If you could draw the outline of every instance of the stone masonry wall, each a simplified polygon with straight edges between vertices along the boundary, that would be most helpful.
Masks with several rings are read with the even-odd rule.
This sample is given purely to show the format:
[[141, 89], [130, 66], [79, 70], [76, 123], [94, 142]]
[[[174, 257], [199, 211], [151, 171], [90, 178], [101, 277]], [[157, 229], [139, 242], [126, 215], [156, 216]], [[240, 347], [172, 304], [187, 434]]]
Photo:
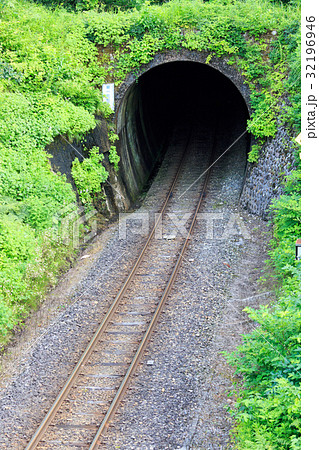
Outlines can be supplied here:
[[293, 168], [294, 160], [294, 150], [295, 145], [284, 126], [280, 126], [275, 137], [267, 142], [263, 147], [259, 158], [258, 163], [248, 163], [246, 178], [243, 189], [240, 202], [242, 206], [250, 212], [263, 218], [267, 219], [269, 215], [269, 206], [273, 198], [279, 197], [283, 192], [283, 188], [282, 183], [285, 177], [290, 173]]

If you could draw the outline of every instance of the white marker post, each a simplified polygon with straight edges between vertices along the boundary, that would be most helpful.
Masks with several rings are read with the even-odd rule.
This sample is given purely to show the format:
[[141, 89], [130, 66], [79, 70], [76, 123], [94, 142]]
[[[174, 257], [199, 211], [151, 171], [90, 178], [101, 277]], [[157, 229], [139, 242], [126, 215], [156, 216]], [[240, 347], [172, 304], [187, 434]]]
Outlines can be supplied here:
[[113, 111], [114, 111], [114, 83], [109, 83], [107, 84], [103, 84], [102, 87], [102, 92], [103, 102], [107, 102]]

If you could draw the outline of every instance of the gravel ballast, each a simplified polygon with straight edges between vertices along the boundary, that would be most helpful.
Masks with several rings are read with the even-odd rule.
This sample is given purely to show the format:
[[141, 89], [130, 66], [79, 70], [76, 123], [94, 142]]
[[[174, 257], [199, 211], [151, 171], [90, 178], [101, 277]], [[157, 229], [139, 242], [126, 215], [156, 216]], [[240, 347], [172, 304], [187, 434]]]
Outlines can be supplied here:
[[[241, 311], [245, 306], [256, 306], [270, 299], [269, 287], [261, 289], [257, 282], [267, 256], [268, 226], [264, 221], [243, 211], [238, 205], [245, 169], [245, 145], [240, 142], [214, 165], [201, 214], [213, 214], [213, 237], [207, 223], [207, 215], [197, 222], [173, 290], [151, 341], [112, 425], [105, 434], [101, 447], [107, 449], [169, 449], [186, 448], [221, 449], [228, 445], [231, 419], [225, 407], [232, 405], [226, 394], [234, 379], [233, 370], [227, 365], [221, 352], [233, 350], [240, 341], [240, 335], [254, 326]], [[130, 239], [118, 240], [118, 223], [113, 223], [92, 242], [79, 262], [61, 281], [57, 289], [48, 296], [41, 312], [36, 313], [11, 349], [12, 357], [3, 358], [0, 406], [0, 449], [23, 449], [74, 366], [133, 264], [145, 240], [143, 236], [131, 234]], [[172, 149], [166, 155], [162, 165], [139, 211], [158, 211], [163, 201], [170, 178], [178, 162], [177, 156]], [[38, 324], [36, 333], [29, 331], [34, 324]]]

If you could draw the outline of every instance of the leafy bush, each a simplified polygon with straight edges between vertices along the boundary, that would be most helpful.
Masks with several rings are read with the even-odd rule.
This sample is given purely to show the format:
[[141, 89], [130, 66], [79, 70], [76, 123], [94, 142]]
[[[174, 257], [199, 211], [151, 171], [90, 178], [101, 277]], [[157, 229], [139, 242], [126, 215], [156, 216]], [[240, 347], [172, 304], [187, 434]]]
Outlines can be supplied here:
[[111, 164], [113, 164], [115, 171], [117, 172], [119, 168], [118, 163], [119, 165], [120, 158], [118, 154], [117, 155], [116, 147], [113, 145], [110, 146], [109, 155], [109, 160]]
[[250, 308], [245, 309], [251, 319], [260, 325], [250, 334], [243, 336], [243, 344], [237, 348], [235, 360], [239, 363], [238, 372], [245, 375], [245, 382], [248, 387], [252, 387], [257, 391], [263, 392], [268, 387], [269, 383], [274, 382], [278, 379], [284, 377], [290, 380], [293, 384], [300, 383], [300, 298], [285, 297], [272, 307], [264, 306], [258, 310], [254, 310]]
[[109, 174], [101, 164], [104, 157], [99, 152], [99, 147], [92, 147], [89, 152], [89, 157], [80, 162], [78, 158], [73, 161], [72, 168], [72, 175], [78, 191], [81, 200], [84, 205], [90, 205], [92, 202], [92, 195], [101, 191], [101, 184], [107, 180]]
[[58, 224], [71, 210], [77, 218], [76, 195], [65, 177], [52, 171], [45, 148], [58, 134], [70, 139], [80, 138], [96, 125], [94, 114], [98, 113], [107, 116], [111, 113], [102, 101], [99, 86], [104, 78], [104, 69], [99, 65], [97, 48], [86, 37], [85, 25], [80, 17], [61, 11], [52, 12], [28, 2], [13, 0], [10, 4], [2, 3], [0, 30], [0, 280], [0, 346], [7, 340], [9, 331], [23, 319], [31, 307], [36, 307], [49, 286], [54, 284], [61, 270], [67, 266], [77, 252], [66, 229], [63, 237], [58, 234]]
[[301, 448], [300, 431], [301, 433], [300, 418], [301, 411], [300, 402], [300, 376], [301, 366], [300, 343], [301, 339], [300, 294], [300, 261], [294, 261], [295, 242], [300, 236], [300, 170], [294, 170], [285, 182], [285, 194], [272, 202], [274, 236], [271, 245], [269, 264], [273, 267], [275, 275], [280, 287], [279, 300], [271, 306], [264, 306], [257, 310], [246, 308], [245, 310], [257, 326], [250, 334], [243, 336], [243, 343], [228, 358], [229, 362], [236, 367], [237, 373], [241, 374], [243, 379], [243, 389], [236, 393], [238, 397], [233, 414], [236, 420], [233, 437], [239, 450], [254, 449], [287, 449], [296, 450]]
[[[140, 8], [146, 0], [37, 0], [38, 2], [50, 7], [55, 7], [62, 6], [70, 10], [80, 11], [84, 11], [93, 9], [98, 7], [102, 9], [112, 10], [123, 9], [125, 10], [135, 8]], [[162, 1], [158, 0], [152, 0], [148, 3], [162, 3]]]
[[252, 163], [257, 162], [259, 158], [259, 146], [257, 145], [252, 145], [251, 149], [248, 155], [248, 161]]
[[301, 421], [300, 417], [301, 411], [300, 388], [295, 386], [284, 378], [279, 378], [267, 392], [263, 395], [257, 393], [241, 400], [238, 404], [238, 411], [237, 418], [241, 423], [238, 429], [238, 437], [239, 443], [237, 449], [240, 450], [289, 449], [294, 450], [301, 449], [301, 440], [300, 436], [301, 428]]
[[300, 238], [301, 234], [301, 174], [300, 170], [295, 170], [287, 179], [285, 189], [285, 193], [278, 199], [273, 201], [270, 208], [273, 212], [274, 237], [270, 244], [272, 248], [270, 252], [271, 259], [270, 261], [275, 269], [277, 278], [286, 283], [288, 282], [289, 278], [295, 278], [296, 264], [298, 268], [301, 264], [294, 261], [296, 239]]
[[16, 316], [11, 306], [7, 305], [7, 304], [0, 300], [0, 334], [5, 337], [8, 333], [8, 330], [12, 329], [16, 324], [17, 323], [16, 318]]
[[120, 157], [117, 152], [116, 147], [117, 146], [111, 144], [114, 144], [118, 139], [119, 141], [119, 136], [115, 133], [114, 132], [112, 128], [108, 131], [108, 136], [110, 144], [109, 155], [108, 157], [109, 161], [113, 166], [115, 171], [117, 172], [119, 168], [118, 163], [119, 165]]
[[34, 231], [28, 226], [19, 221], [14, 218], [5, 216], [1, 218], [0, 225], [0, 252], [8, 258], [15, 261], [20, 262], [28, 261], [33, 254], [34, 254], [36, 245]]
[[245, 389], [240, 391], [233, 414], [237, 423], [234, 436], [239, 450], [248, 448], [257, 449], [267, 448], [272, 449], [295, 449], [300, 448], [300, 416], [301, 412], [300, 397], [300, 373], [301, 369], [300, 352], [300, 297], [283, 297], [273, 308], [263, 307], [258, 310], [246, 309], [251, 319], [260, 325], [253, 332], [243, 337], [243, 344], [228, 358], [230, 363], [237, 367], [237, 372], [243, 376]]

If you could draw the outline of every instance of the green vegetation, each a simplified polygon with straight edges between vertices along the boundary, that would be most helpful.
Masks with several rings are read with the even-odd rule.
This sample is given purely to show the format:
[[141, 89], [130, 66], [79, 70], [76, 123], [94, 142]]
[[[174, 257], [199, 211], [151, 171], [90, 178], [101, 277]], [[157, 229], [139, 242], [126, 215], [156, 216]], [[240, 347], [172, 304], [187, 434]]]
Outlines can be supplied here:
[[[267, 1], [236, 1], [218, 0], [204, 3], [199, 0], [170, 1], [160, 6], [146, 4], [138, 10], [128, 12], [120, 11], [116, 14], [90, 11], [85, 14], [88, 40], [108, 48], [103, 60], [109, 78], [118, 86], [129, 72], [138, 72], [141, 65], [149, 63], [156, 53], [169, 50], [184, 49], [208, 52], [207, 64], [212, 56], [223, 57], [243, 74], [251, 92], [252, 116], [248, 123], [248, 130], [258, 139], [250, 156], [250, 162], [258, 161], [259, 150], [267, 138], [275, 136], [278, 124], [278, 117], [282, 116], [298, 133], [300, 126], [300, 34], [299, 28], [300, 16], [299, 7], [294, 5], [284, 6], [280, 3], [271, 3]], [[290, 100], [285, 106], [282, 99], [289, 94]]]
[[85, 27], [80, 17], [60, 11], [55, 13], [30, 3], [14, 1], [8, 4], [1, 2], [0, 41], [0, 310], [0, 344], [6, 341], [9, 331], [22, 320], [31, 308], [36, 306], [49, 286], [54, 284], [61, 270], [69, 264], [75, 253], [71, 240], [61, 236], [58, 230], [64, 218], [71, 214], [76, 220], [77, 212], [76, 195], [64, 177], [51, 171], [48, 156], [44, 149], [57, 135], [63, 135], [67, 139], [78, 139], [95, 126], [94, 112], [108, 113], [101, 101], [100, 90], [96, 87], [103, 81], [103, 70], [98, 63], [96, 46], [85, 38]]
[[230, 363], [234, 365], [243, 378], [243, 389], [239, 390], [234, 414], [237, 424], [234, 435], [236, 446], [239, 450], [254, 449], [287, 449], [296, 450], [301, 448], [300, 433], [301, 425], [300, 376], [301, 368], [300, 351], [301, 329], [300, 306], [300, 261], [294, 261], [296, 239], [300, 237], [301, 228], [300, 219], [301, 214], [300, 201], [300, 168], [298, 167], [286, 180], [284, 195], [272, 203], [274, 235], [271, 244], [269, 264], [279, 285], [277, 302], [270, 306], [263, 306], [259, 310], [245, 309], [251, 319], [258, 324], [253, 332], [243, 337], [243, 343], [228, 358]]
[[[90, 10], [95, 8], [99, 10], [109, 10], [115, 12], [119, 9], [124, 10], [128, 10], [134, 8], [139, 9], [145, 2], [145, 0], [38, 0], [37, 3], [41, 3], [49, 7], [54, 8], [59, 7], [63, 7], [71, 11], [83, 11]], [[163, 3], [163, 1], [149, 0], [148, 3], [150, 4], [159, 3]]]
[[[0, 343], [5, 342], [9, 333], [39, 301], [76, 253], [70, 237], [58, 231], [69, 217], [77, 218], [78, 207], [75, 194], [65, 177], [51, 170], [45, 147], [59, 135], [68, 140], [81, 140], [96, 124], [96, 115], [109, 117], [112, 112], [102, 103], [100, 87], [104, 80], [113, 81], [118, 86], [131, 71], [138, 76], [141, 66], [150, 62], [157, 52], [184, 49], [205, 52], [207, 65], [213, 57], [220, 57], [242, 73], [251, 92], [252, 115], [247, 128], [257, 138], [249, 157], [252, 162], [258, 161], [259, 149], [266, 139], [275, 135], [280, 118], [296, 133], [300, 128], [300, 9], [297, 2], [283, 3], [266, 0], [217, 0], [205, 2], [198, 0], [177, 0], [162, 2], [90, 0], [73, 1], [43, 0], [45, 6], [21, 0], [0, 0], [0, 311]], [[259, 325], [229, 359], [243, 376], [244, 387], [238, 397], [235, 417], [237, 424], [234, 437], [238, 449], [300, 449], [300, 359], [299, 350], [300, 332], [299, 263], [294, 262], [294, 242], [300, 235], [300, 178], [297, 170], [287, 180], [286, 193], [272, 204], [274, 235], [269, 261], [280, 284], [279, 302], [256, 312], [248, 308], [247, 313]], [[83, 161], [75, 160], [72, 171], [82, 204], [90, 208], [108, 174], [101, 164], [102, 157], [96, 147], [87, 151], [89, 157]], [[117, 172], [119, 160], [114, 143], [118, 138], [109, 125], [109, 160]]]
[[82, 204], [88, 206], [92, 206], [92, 195], [101, 192], [101, 183], [105, 182], [109, 175], [101, 163], [104, 158], [102, 154], [99, 153], [99, 147], [93, 147], [89, 152], [89, 157], [80, 162], [78, 158], [73, 161], [72, 168], [72, 175], [78, 191]]

